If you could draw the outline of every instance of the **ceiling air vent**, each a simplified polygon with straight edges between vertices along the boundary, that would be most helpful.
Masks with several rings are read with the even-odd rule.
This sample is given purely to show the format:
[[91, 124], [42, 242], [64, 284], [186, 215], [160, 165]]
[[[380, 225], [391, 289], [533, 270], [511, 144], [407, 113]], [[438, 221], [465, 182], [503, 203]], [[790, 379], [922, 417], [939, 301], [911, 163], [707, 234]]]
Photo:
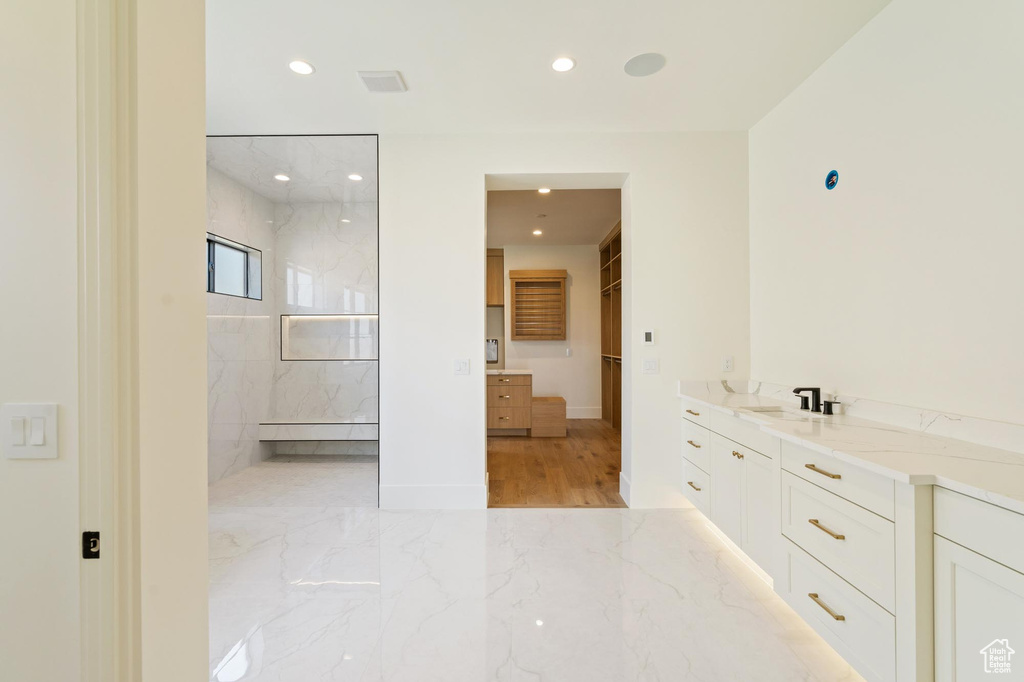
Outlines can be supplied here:
[[401, 75], [398, 71], [359, 71], [357, 73], [370, 93], [394, 93], [407, 91], [407, 87]]

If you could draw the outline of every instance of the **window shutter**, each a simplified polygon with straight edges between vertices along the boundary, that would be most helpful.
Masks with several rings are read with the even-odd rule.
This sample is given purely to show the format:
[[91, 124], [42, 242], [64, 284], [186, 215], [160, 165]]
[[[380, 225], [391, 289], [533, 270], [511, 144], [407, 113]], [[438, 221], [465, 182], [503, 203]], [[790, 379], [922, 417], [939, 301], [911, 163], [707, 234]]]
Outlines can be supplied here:
[[509, 272], [511, 292], [511, 341], [537, 340], [566, 340], [566, 270], [514, 270]]

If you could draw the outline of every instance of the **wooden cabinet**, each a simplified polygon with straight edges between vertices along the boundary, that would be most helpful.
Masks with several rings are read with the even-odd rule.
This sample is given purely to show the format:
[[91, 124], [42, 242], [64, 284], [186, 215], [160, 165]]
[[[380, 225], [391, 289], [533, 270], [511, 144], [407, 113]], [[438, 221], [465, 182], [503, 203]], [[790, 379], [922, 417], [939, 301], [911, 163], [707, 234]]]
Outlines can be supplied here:
[[618, 223], [600, 244], [601, 328], [602, 379], [602, 418], [617, 428], [621, 428], [622, 341], [621, 303], [622, 295], [622, 256], [621, 223]]
[[486, 288], [486, 306], [504, 306], [504, 266], [503, 249], [487, 249]]
[[566, 320], [566, 282], [568, 275], [567, 270], [513, 270], [509, 272], [510, 292], [510, 317], [511, 329], [510, 340], [515, 341], [526, 341], [565, 340], [567, 327]]
[[532, 425], [532, 376], [527, 374], [487, 374], [487, 429], [514, 430], [530, 429]]

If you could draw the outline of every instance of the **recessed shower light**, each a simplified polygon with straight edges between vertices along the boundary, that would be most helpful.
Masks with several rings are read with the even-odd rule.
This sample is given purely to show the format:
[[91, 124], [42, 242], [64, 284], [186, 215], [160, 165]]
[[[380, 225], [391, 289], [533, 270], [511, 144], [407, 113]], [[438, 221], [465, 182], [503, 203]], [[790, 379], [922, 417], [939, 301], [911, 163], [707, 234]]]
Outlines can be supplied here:
[[574, 59], [567, 57], [561, 57], [554, 60], [551, 67], [557, 72], [567, 72], [571, 70], [575, 67], [576, 63]]
[[547, 194], [551, 192], [551, 188], [539, 188], [538, 191], [541, 194]]
[[542, 230], [538, 229], [535, 229], [532, 233], [533, 235], [538, 236], [542, 235], [543, 234]]
[[277, 174], [273, 177], [277, 180], [282, 182], [286, 182], [290, 180], [290, 176], [283, 174]]
[[295, 60], [289, 63], [289, 68], [294, 72], [300, 75], [310, 75], [314, 73], [315, 69], [310, 63], [302, 60]]
[[349, 176], [348, 174], [348, 179], [355, 181], [359, 181], [364, 180], [362, 176], [358, 174], [350, 174]]

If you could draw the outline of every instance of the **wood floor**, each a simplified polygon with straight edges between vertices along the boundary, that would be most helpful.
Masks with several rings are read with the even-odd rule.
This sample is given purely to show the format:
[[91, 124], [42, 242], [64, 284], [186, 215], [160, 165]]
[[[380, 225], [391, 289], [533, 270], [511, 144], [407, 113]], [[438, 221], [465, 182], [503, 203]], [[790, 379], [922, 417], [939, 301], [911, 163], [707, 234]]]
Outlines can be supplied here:
[[626, 507], [618, 493], [621, 458], [621, 444], [620, 433], [603, 420], [569, 420], [566, 438], [488, 437], [489, 507]]

